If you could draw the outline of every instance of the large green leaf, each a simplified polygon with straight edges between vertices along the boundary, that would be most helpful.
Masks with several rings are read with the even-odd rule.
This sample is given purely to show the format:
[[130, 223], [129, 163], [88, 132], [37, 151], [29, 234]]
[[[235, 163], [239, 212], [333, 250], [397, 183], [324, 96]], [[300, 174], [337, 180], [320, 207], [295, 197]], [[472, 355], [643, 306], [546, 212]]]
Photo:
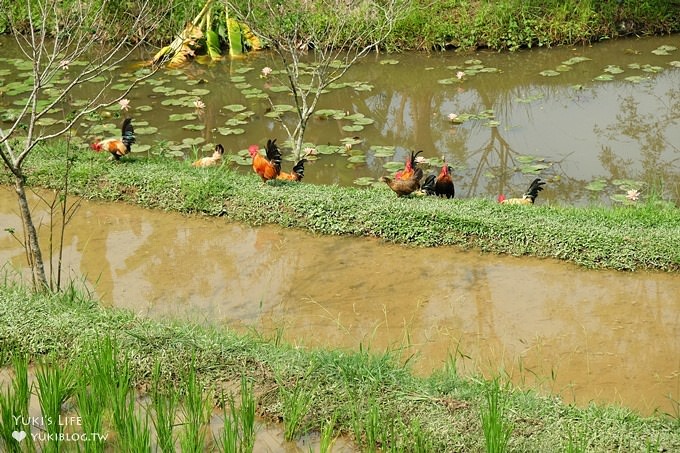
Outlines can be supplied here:
[[243, 49], [242, 39], [240, 25], [236, 20], [231, 18], [227, 18], [227, 27], [229, 42], [229, 51], [231, 56], [235, 56], [242, 55]]
[[221, 51], [219, 41], [219, 37], [217, 33], [211, 29], [206, 32], [206, 44], [208, 55], [214, 60], [218, 60], [222, 58]]

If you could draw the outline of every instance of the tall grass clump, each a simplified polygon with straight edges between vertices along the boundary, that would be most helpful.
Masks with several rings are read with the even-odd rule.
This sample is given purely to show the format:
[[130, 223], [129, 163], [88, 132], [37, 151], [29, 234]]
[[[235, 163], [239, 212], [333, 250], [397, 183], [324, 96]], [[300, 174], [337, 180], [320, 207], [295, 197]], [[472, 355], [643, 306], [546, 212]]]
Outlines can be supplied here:
[[284, 439], [291, 442], [300, 432], [304, 418], [307, 414], [313, 403], [313, 398], [312, 391], [304, 387], [302, 379], [297, 380], [292, 386], [292, 388], [288, 388], [285, 383], [281, 378], [277, 378], [277, 382], [279, 387], [279, 395], [282, 402], [282, 406], [284, 430]]
[[233, 396], [222, 395], [221, 400], [223, 414], [223, 426], [219, 438], [217, 438], [217, 444], [221, 451], [227, 453], [252, 453], [254, 448], [255, 438], [255, 400], [252, 383], [250, 383], [245, 375], [242, 374], [240, 388], [240, 406], [236, 406]]
[[[12, 357], [11, 363], [14, 373], [11, 383], [4, 388], [0, 388], [0, 447], [0, 451], [15, 452], [26, 451], [35, 451], [35, 446], [31, 434], [31, 427], [29, 421], [29, 405], [31, 394], [31, 389], [28, 379], [28, 356], [21, 354], [17, 354]], [[28, 434], [20, 444], [12, 433], [22, 431]]]
[[503, 453], [507, 451], [507, 447], [513, 428], [506, 418], [506, 402], [503, 396], [498, 376], [491, 381], [487, 383], [485, 394], [486, 400], [486, 406], [481, 408], [481, 419], [487, 453]]

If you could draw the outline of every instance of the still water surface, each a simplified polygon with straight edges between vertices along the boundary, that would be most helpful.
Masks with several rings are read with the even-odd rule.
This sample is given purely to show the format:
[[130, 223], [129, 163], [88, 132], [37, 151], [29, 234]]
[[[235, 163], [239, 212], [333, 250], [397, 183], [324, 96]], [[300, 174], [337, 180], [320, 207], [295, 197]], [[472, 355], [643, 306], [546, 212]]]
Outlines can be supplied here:
[[[360, 182], [369, 184], [392, 170], [384, 164], [403, 161], [411, 150], [422, 150], [427, 158], [445, 157], [455, 168], [456, 197], [495, 196], [499, 193], [520, 194], [536, 174], [550, 181], [538, 201], [567, 204], [610, 203], [612, 195], [622, 195], [631, 184], [640, 188], [644, 198], [656, 193], [671, 201], [680, 201], [680, 35], [620, 40], [589, 46], [537, 49], [513, 53], [476, 52], [468, 54], [444, 53], [373, 54], [352, 68], [341, 81], [353, 85], [332, 89], [322, 96], [318, 109], [336, 109], [347, 114], [359, 114], [372, 121], [357, 132], [345, 128], [356, 124], [351, 120], [313, 117], [306, 138], [311, 145], [332, 145], [334, 149], [306, 167], [305, 179], [308, 183], [350, 185]], [[196, 155], [209, 155], [216, 142], [225, 145], [231, 165], [248, 172], [247, 160], [240, 157], [253, 142], [263, 146], [267, 138], [287, 139], [282, 125], [271, 116], [272, 104], [293, 107], [290, 95], [278, 90], [284, 79], [275, 73], [267, 79], [260, 78], [262, 67], [281, 68], [271, 53], [259, 52], [237, 60], [226, 59], [211, 65], [192, 64], [179, 69], [165, 69], [130, 94], [132, 116], [137, 127], [139, 155], [162, 153], [192, 160]], [[5, 88], [9, 83], [27, 80], [26, 63], [16, 59], [17, 53], [11, 37], [0, 37], [0, 119], [9, 120], [25, 95]], [[116, 104], [109, 111], [114, 117], [90, 117], [76, 132], [85, 143], [98, 136], [118, 133], [120, 109]], [[95, 91], [96, 84], [77, 91], [54, 117], [57, 121]], [[122, 68], [112, 77], [125, 79], [136, 69], [132, 61], [129, 67]], [[374, 147], [394, 147], [394, 155], [380, 158]], [[462, 124], [452, 124], [448, 115], [474, 115]], [[346, 151], [342, 140], [358, 139], [350, 152]], [[280, 117], [289, 125], [295, 116], [289, 111]], [[193, 103], [198, 99], [206, 106], [198, 112]], [[460, 70], [466, 74], [460, 81], [455, 76]], [[57, 88], [67, 77], [54, 81]]]
[[[67, 230], [65, 259], [72, 278], [84, 275], [105, 304], [128, 309], [153, 318], [181, 318], [213, 325], [255, 329], [271, 336], [282, 330], [285, 339], [301, 346], [356, 349], [360, 346], [380, 352], [391, 348], [421, 375], [442, 367], [455, 357], [460, 372], [506, 373], [519, 385], [561, 395], [565, 401], [586, 404], [590, 401], [621, 403], [648, 415], [656, 409], [672, 413], [680, 397], [680, 279], [676, 274], [587, 270], [566, 263], [543, 259], [483, 255], [451, 248], [410, 248], [367, 238], [319, 237], [305, 232], [269, 227], [252, 228], [218, 219], [165, 213], [123, 204], [84, 202]], [[0, 227], [21, 229], [13, 192], [5, 187], [0, 189]], [[0, 236], [0, 261], [23, 267], [23, 252], [7, 233]], [[45, 226], [48, 220], [39, 202], [33, 202], [37, 216]]]

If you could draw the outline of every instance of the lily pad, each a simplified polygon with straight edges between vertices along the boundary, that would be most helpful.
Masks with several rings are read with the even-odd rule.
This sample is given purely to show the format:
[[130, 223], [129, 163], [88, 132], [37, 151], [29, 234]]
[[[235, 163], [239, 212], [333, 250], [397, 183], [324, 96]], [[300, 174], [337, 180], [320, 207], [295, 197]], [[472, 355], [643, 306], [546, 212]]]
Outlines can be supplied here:
[[383, 164], [383, 168], [390, 172], [395, 172], [404, 168], [404, 162], [391, 161]]
[[546, 77], [552, 77], [560, 75], [561, 74], [557, 71], [553, 70], [543, 70], [545, 71], [541, 71], [539, 74]]
[[196, 137], [194, 138], [186, 138], [182, 139], [182, 143], [185, 144], [192, 146], [194, 145], [198, 145], [206, 141], [203, 137]]
[[614, 80], [614, 76], [610, 74], [602, 74], [594, 78], [594, 80], [599, 81], [610, 81]]
[[246, 110], [247, 107], [243, 105], [239, 104], [232, 104], [222, 107], [225, 109], [234, 112], [239, 112], [245, 110]]
[[48, 118], [44, 117], [39, 119], [36, 122], [37, 125], [44, 126], [51, 126], [60, 122], [62, 121], [52, 118]]
[[133, 145], [131, 152], [134, 153], [139, 153], [146, 152], [152, 147], [149, 145], [135, 145], [134, 147]]
[[348, 157], [348, 161], [352, 163], [362, 163], [366, 162], [366, 156], [362, 154], [360, 155], [355, 155]]
[[370, 149], [374, 151], [374, 156], [377, 157], [392, 157], [395, 153], [395, 147], [393, 146], [384, 146], [374, 145], [376, 146], [371, 146], [371, 148]]
[[158, 132], [158, 128], [156, 127], [151, 126], [143, 127], [139, 127], [135, 126], [135, 133], [138, 135], [149, 135], [154, 134]]
[[374, 178], [370, 177], [361, 177], [356, 179], [352, 182], [356, 185], [363, 186], [367, 186], [371, 185], [377, 181]]
[[275, 93], [288, 92], [290, 91], [290, 88], [286, 86], [282, 85], [278, 85], [274, 86], [271, 86], [268, 88], [270, 91]]
[[217, 129], [220, 134], [225, 136], [234, 135], [239, 135], [245, 133], [245, 130], [240, 128], [231, 128], [219, 127]]
[[200, 131], [205, 129], [205, 125], [203, 124], [192, 124], [188, 125], [184, 125], [182, 128], [187, 130]]
[[586, 57], [580, 56], [576, 56], [562, 62], [562, 64], [567, 65], [573, 65], [582, 62], [586, 61], [590, 61], [591, 59]]
[[168, 118], [170, 122], [171, 121], [192, 121], [196, 119], [197, 119], [197, 115], [194, 113], [186, 113], [182, 114], [170, 114]]
[[637, 83], [644, 81], [647, 78], [640, 76], [629, 76], [625, 78], [625, 80], [630, 82]]
[[380, 63], [382, 65], [394, 65], [399, 64], [399, 61], [394, 59], [383, 59], [385, 60], [381, 60]]
[[343, 130], [347, 132], [358, 132], [363, 130], [364, 128], [365, 127], [361, 125], [357, 125], [353, 124], [354, 125], [346, 125], [342, 127], [342, 131]]
[[624, 72], [624, 70], [620, 67], [616, 65], [608, 65], [603, 71], [612, 74], [619, 74]]
[[315, 148], [319, 154], [326, 154], [328, 155], [338, 153], [345, 149], [339, 146], [327, 145], [319, 145]]
[[585, 189], [592, 191], [603, 191], [607, 184], [606, 180], [602, 179], [598, 179], [598, 180], [593, 181], [586, 185]]

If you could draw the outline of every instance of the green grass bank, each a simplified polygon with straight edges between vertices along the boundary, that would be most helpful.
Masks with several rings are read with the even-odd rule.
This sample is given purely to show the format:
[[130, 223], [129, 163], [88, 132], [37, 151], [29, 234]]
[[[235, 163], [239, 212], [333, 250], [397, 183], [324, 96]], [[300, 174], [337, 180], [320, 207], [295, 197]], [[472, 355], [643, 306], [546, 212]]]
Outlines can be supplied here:
[[[328, 419], [335, 419], [335, 434], [344, 433], [369, 452], [379, 445], [383, 451], [487, 451], [482, 419], [490, 411], [490, 394], [501, 408], [499, 422], [510, 430], [506, 449], [497, 451], [520, 452], [641, 452], [678, 451], [680, 447], [680, 422], [677, 414], [643, 418], [624, 408], [597, 406], [578, 408], [532, 392], [513, 389], [502, 384], [495, 387], [483, 379], [458, 376], [453, 359], [445, 369], [426, 378], [415, 377], [389, 353], [349, 352], [297, 348], [253, 334], [240, 335], [230, 330], [144, 319], [127, 311], [103, 308], [77, 291], [69, 290], [57, 295], [33, 294], [18, 286], [5, 282], [0, 288], [0, 357], [4, 366], [10, 365], [13, 356], [27, 356], [32, 363], [39, 363], [47, 358], [56, 365], [76, 367], [99, 349], [103, 339], [111, 339], [117, 347], [118, 370], [130, 374], [129, 385], [144, 394], [153, 376], [169, 388], [178, 389], [180, 401], [188, 397], [193, 376], [213, 402], [224, 389], [238, 391], [242, 376], [252, 384], [258, 413], [266, 418], [286, 422], [288, 417], [286, 397], [294, 391], [310, 402], [299, 421], [297, 435], [320, 429]], [[110, 411], [105, 411], [99, 426], [109, 427]], [[124, 438], [114, 435], [108, 446], [113, 447]]]
[[[414, 0], [402, 2], [405, 6], [390, 37], [383, 43], [383, 48], [390, 51], [448, 49], [462, 49], [489, 48], [497, 50], [515, 50], [528, 47], [582, 44], [621, 37], [680, 32], [680, 3], [676, 0], [572, 0], [568, 1], [548, 0], [450, 0], [438, 1]], [[158, 30], [151, 39], [153, 45], [167, 44], [179, 30], [201, 10], [207, 0], [185, 0], [172, 2], [172, 8], [165, 13], [167, 0], [150, 0], [158, 13]], [[111, 31], [110, 39], [117, 42], [142, 2], [132, 1], [122, 3], [102, 0], [93, 0], [105, 14]], [[27, 5], [32, 5], [33, 15], [39, 15], [38, 3], [46, 0], [31, 0], [27, 2], [0, 2], [0, 33], [9, 33], [8, 15], [24, 19], [28, 14]], [[224, 45], [226, 41], [224, 2], [215, 1], [212, 8], [212, 19]], [[338, 10], [331, 3], [317, 2], [327, 20], [333, 21]], [[365, 24], [357, 23], [354, 29], [362, 29]], [[18, 21], [18, 27], [26, 26], [28, 22]], [[55, 29], [55, 23], [47, 23], [48, 27]], [[235, 4], [245, 4], [243, 0], [237, 0]]]
[[[224, 167], [203, 169], [193, 168], [185, 161], [163, 158], [128, 157], [117, 163], [88, 150], [71, 151], [70, 191], [85, 198], [138, 204], [144, 207], [186, 213], [202, 213], [252, 225], [271, 224], [307, 230], [317, 234], [378, 237], [390, 242], [419, 246], [456, 246], [497, 254], [527, 255], [565, 260], [590, 268], [605, 268], [631, 271], [641, 269], [680, 272], [680, 209], [667, 203], [651, 201], [640, 205], [613, 207], [578, 207], [550, 205], [518, 206], [500, 205], [491, 199], [440, 199], [433, 197], [397, 198], [387, 186], [367, 189], [280, 182], [263, 183], [254, 173], [243, 174]], [[29, 185], [51, 188], [62, 188], [66, 165], [65, 148], [62, 144], [52, 147], [35, 149], [26, 164]], [[10, 183], [9, 176], [4, 172], [1, 182]]]

